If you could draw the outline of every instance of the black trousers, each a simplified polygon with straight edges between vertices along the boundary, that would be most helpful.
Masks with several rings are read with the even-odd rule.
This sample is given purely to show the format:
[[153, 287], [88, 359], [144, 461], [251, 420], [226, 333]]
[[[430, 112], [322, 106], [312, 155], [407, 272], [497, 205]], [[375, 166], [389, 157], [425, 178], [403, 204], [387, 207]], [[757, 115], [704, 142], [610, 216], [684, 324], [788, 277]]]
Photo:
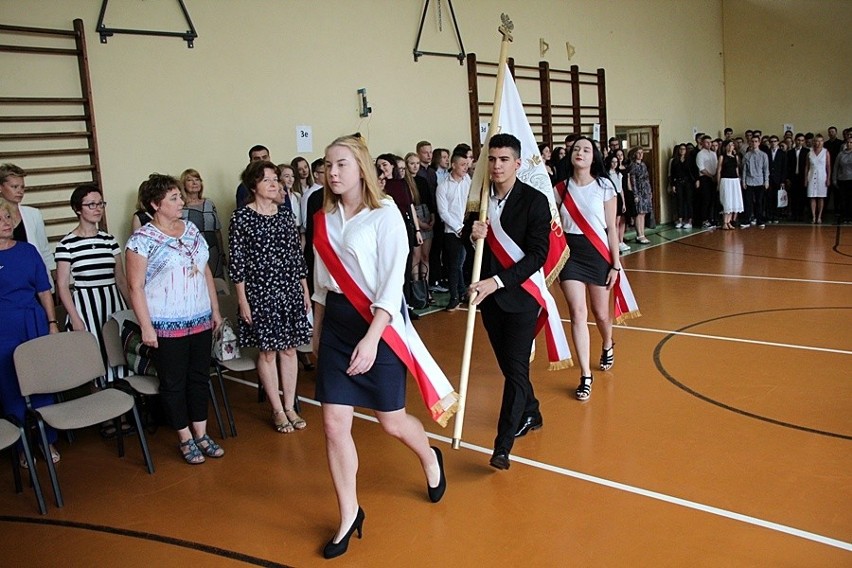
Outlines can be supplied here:
[[846, 222], [852, 221], [852, 180], [838, 180], [838, 189], [835, 200], [838, 218]]
[[684, 221], [693, 220], [693, 198], [694, 182], [688, 181], [677, 181], [675, 184], [676, 193], [675, 198], [677, 217]]
[[461, 238], [452, 233], [444, 233], [443, 237], [444, 243], [444, 258], [448, 265], [448, 287], [451, 300], [458, 300], [465, 296], [466, 290], [465, 281], [463, 273], [463, 264], [465, 256], [465, 248]]
[[804, 218], [804, 212], [808, 201], [806, 195], [806, 190], [804, 177], [804, 173], [794, 174], [794, 175], [788, 190], [788, 194], [790, 213], [792, 220], [800, 220]]
[[707, 176], [701, 176], [700, 181], [701, 217], [703, 221], [708, 221], [711, 225], [716, 223], [716, 215], [717, 189], [715, 180]]
[[511, 451], [514, 441], [514, 435], [525, 416], [539, 414], [539, 402], [535, 397], [532, 384], [529, 376], [530, 358], [538, 313], [538, 309], [516, 313], [504, 312], [491, 297], [486, 299], [481, 306], [483, 323], [504, 378], [504, 388], [494, 447], [497, 450]]
[[777, 205], [778, 193], [781, 184], [777, 182], [770, 182], [769, 187], [766, 193], [764, 203], [764, 211], [766, 219], [772, 221], [778, 220], [779, 214]]
[[207, 419], [208, 407], [212, 336], [212, 330], [209, 330], [179, 338], [158, 338], [158, 347], [154, 352], [153, 360], [160, 382], [159, 392], [165, 415], [171, 427], [178, 430], [188, 427], [190, 422], [201, 422]]
[[769, 190], [760, 185], [761, 186], [751, 186], [753, 209], [753, 217], [758, 224], [765, 224], [767, 219], [766, 208], [767, 195]]

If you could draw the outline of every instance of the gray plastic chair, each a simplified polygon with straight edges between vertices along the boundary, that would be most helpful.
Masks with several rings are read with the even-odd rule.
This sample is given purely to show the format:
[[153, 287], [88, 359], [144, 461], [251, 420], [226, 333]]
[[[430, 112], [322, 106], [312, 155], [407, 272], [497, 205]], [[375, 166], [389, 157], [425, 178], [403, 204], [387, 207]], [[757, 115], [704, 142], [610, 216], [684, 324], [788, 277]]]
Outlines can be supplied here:
[[[25, 398], [28, 414], [33, 417], [38, 427], [42, 447], [45, 456], [50, 456], [46, 433], [45, 424], [59, 430], [72, 430], [97, 425], [132, 412], [143, 455], [149, 474], [154, 474], [154, 469], [141, 421], [133, 396], [116, 388], [106, 388], [85, 396], [34, 409], [30, 400], [31, 395], [60, 393], [85, 385], [104, 375], [105, 371], [97, 340], [91, 333], [84, 331], [73, 331], [38, 337], [19, 345], [14, 352], [14, 361], [21, 392]], [[46, 459], [57, 507], [63, 507], [63, 501], [54, 464], [51, 459]], [[124, 454], [123, 437], [118, 427], [118, 453], [121, 458]]]
[[35, 492], [39, 511], [42, 515], [46, 514], [46, 507], [35, 467], [35, 462], [33, 458], [25, 429], [21, 426], [8, 420], [0, 419], [0, 451], [12, 447], [11, 454], [13, 474], [16, 492], [20, 494], [23, 490], [18, 459], [18, 453], [14, 450], [14, 446], [18, 440], [21, 440], [26, 463], [30, 474], [31, 482]]

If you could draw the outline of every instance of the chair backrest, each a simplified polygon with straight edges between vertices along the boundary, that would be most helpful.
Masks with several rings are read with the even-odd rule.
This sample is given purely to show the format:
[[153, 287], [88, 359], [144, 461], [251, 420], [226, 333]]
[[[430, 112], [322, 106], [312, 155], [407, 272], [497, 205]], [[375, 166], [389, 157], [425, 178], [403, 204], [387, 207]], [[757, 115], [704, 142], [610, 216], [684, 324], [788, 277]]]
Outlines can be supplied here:
[[114, 368], [128, 364], [125, 355], [120, 333], [119, 322], [115, 319], [111, 318], [103, 325], [103, 338], [109, 366]]
[[104, 375], [105, 371], [97, 339], [88, 331], [73, 331], [42, 336], [28, 341], [15, 348], [14, 361], [22, 396], [45, 393], [58, 393], [80, 386]]
[[228, 282], [222, 278], [213, 278], [214, 285], [217, 295], [231, 295], [231, 293]]
[[227, 318], [231, 324], [236, 329], [238, 318], [238, 301], [236, 295], [225, 295], [218, 297], [220, 313], [223, 318]]

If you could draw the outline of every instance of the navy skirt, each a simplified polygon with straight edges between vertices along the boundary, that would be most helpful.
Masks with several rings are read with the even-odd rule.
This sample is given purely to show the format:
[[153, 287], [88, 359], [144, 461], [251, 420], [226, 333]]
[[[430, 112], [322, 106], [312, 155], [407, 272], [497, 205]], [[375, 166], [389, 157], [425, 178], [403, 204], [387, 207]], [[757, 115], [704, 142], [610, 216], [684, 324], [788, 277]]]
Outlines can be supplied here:
[[[368, 324], [347, 299], [343, 295], [329, 292], [327, 296], [318, 353], [316, 383], [316, 398], [319, 402], [361, 407], [383, 412], [388, 412], [405, 408], [406, 369], [403, 363], [383, 339], [379, 341], [375, 363], [367, 373], [351, 376], [346, 374], [354, 348], [363, 338], [369, 328]], [[404, 317], [401, 313], [395, 317]]]
[[566, 233], [567, 242], [570, 250], [570, 255], [559, 275], [559, 281], [574, 280], [597, 286], [606, 286], [606, 280], [610, 267], [609, 261], [602, 257], [585, 235]]

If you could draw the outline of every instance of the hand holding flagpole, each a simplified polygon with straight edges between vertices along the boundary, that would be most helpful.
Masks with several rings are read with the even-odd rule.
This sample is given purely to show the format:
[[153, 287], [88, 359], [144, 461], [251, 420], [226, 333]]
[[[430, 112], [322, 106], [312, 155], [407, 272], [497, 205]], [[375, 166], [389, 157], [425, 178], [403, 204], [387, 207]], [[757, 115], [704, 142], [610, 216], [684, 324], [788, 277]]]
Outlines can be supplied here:
[[[474, 331], [476, 308], [472, 303], [476, 296], [475, 292], [470, 298], [471, 302], [467, 315], [467, 321], [459, 388], [459, 405], [455, 419], [452, 445], [453, 449], [459, 449], [463, 427]], [[501, 14], [502, 25], [497, 29], [502, 35], [500, 54], [498, 63], [495, 93], [493, 109], [486, 140], [490, 139], [499, 129], [499, 121], [502, 99], [503, 82], [508, 56], [508, 46], [512, 39], [513, 24], [506, 14]], [[490, 176], [486, 174], [483, 179], [480, 195], [479, 220], [487, 221], [487, 215], [490, 184]], [[484, 239], [478, 239], [476, 243], [472, 274], [472, 283], [478, 282], [480, 277], [484, 243]], [[487, 167], [487, 161], [483, 165], [480, 152], [480, 167]], [[486, 153], [488, 148], [483, 148]]]

